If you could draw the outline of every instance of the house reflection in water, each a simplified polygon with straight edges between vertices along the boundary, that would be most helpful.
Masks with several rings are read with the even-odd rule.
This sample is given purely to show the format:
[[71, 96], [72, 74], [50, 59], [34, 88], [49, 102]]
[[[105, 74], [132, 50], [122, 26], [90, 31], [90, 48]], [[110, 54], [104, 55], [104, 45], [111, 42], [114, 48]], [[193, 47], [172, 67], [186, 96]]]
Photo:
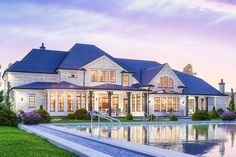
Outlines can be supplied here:
[[[209, 153], [213, 153], [217, 152], [217, 155], [224, 156], [226, 149], [226, 143], [230, 143], [229, 146], [234, 149], [235, 136], [236, 130], [236, 125], [175, 125], [159, 125], [155, 124], [149, 125], [150, 124], [144, 125], [135, 125], [129, 124], [131, 125], [125, 125], [119, 128], [119, 127], [106, 126], [107, 129], [102, 128], [104, 127], [87, 128], [83, 130], [97, 135], [100, 131], [101, 136], [107, 137], [129, 141], [135, 143], [143, 144], [158, 147], [164, 148], [195, 155], [200, 155]], [[108, 127], [112, 128], [110, 132]]]

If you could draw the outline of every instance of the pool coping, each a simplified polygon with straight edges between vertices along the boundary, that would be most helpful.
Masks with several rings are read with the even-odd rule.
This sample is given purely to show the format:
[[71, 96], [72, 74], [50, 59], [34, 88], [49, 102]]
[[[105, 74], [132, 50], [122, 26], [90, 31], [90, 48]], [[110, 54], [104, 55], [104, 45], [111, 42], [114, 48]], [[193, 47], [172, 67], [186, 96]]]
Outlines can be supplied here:
[[[98, 136], [100, 137], [94, 136], [89, 135], [91, 134], [86, 133], [76, 130], [65, 128], [51, 124], [41, 124], [39, 125], [48, 128], [53, 129], [70, 134], [84, 138], [101, 143], [107, 144], [113, 146], [128, 150], [152, 156], [167, 157], [179, 156], [184, 157], [194, 157], [196, 156], [184, 153], [166, 149], [150, 146], [140, 144], [129, 142], [122, 140], [109, 138]], [[86, 123], [89, 124], [91, 123]]]

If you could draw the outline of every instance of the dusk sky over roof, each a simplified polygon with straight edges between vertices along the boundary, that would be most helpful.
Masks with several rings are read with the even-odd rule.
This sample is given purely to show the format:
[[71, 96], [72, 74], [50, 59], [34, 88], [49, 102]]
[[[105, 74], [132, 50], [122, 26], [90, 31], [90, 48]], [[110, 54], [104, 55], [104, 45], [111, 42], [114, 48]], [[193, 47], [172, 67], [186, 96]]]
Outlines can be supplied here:
[[225, 79], [227, 90], [236, 87], [236, 0], [134, 0], [66, 0], [45, 1], [47, 0], [29, 1], [24, 0], [18, 1], [8, 1], [2, 0], [0, 3], [0, 41], [1, 45], [0, 54], [0, 63], [4, 65], [20, 60], [33, 48], [38, 48], [43, 41], [47, 49], [62, 50], [68, 51], [75, 43], [82, 43], [93, 44], [115, 57], [153, 60], [163, 63], [169, 63], [172, 68], [181, 71], [186, 64], [191, 63], [197, 75], [207, 81], [212, 85], [217, 88], [221, 78]]

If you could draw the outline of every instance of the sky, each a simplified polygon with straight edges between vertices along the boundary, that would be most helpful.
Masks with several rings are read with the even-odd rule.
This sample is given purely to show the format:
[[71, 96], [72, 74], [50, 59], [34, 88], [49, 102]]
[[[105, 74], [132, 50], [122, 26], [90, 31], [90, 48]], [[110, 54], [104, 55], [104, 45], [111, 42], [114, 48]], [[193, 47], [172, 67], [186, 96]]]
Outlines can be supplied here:
[[198, 77], [202, 78], [217, 88], [221, 77], [226, 83], [227, 92], [232, 88], [236, 89], [236, 0], [66, 0], [55, 0], [51, 1], [47, 0], [0, 0], [0, 64], [4, 66], [15, 61], [20, 60], [33, 48], [38, 48], [43, 41], [48, 49], [68, 51], [75, 43], [82, 43], [93, 44], [115, 57], [153, 60], [163, 63], [167, 63], [174, 69], [182, 71], [184, 66], [191, 63]]

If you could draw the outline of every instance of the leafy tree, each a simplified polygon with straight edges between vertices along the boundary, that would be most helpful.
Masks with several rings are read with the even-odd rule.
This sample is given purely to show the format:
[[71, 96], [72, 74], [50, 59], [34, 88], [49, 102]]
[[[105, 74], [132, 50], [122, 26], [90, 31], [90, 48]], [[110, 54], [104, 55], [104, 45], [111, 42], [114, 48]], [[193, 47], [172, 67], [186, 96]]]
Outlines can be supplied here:
[[10, 96], [11, 86], [9, 81], [7, 84], [7, 89], [5, 97], [5, 102], [4, 102], [7, 108], [11, 108], [12, 104], [11, 106]]
[[235, 109], [234, 95], [234, 92], [232, 88], [231, 90], [231, 99], [229, 103], [229, 109], [230, 111], [234, 111]]
[[188, 74], [191, 75], [197, 75], [197, 73], [193, 72], [193, 66], [190, 64], [188, 64], [184, 67], [183, 72]]

